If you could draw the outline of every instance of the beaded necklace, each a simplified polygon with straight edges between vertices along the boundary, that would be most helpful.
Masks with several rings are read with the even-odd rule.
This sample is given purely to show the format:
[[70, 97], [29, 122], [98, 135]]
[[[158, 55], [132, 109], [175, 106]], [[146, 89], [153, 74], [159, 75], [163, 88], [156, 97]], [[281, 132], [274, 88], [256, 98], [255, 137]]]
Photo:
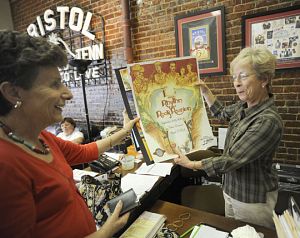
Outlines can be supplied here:
[[0, 120], [0, 126], [3, 130], [6, 135], [11, 139], [19, 143], [23, 144], [31, 150], [36, 153], [45, 155], [49, 154], [50, 150], [47, 144], [40, 138], [39, 139], [40, 143], [41, 142], [43, 149], [40, 149], [28, 142], [14, 134], [12, 130], [2, 122]]

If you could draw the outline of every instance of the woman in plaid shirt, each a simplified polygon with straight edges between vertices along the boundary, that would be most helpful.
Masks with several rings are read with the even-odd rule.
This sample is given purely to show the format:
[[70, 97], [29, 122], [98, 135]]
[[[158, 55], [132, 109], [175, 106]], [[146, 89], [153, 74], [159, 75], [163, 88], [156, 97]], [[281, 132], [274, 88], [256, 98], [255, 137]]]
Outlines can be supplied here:
[[274, 227], [272, 219], [272, 212], [276, 204], [278, 192], [278, 179], [275, 170], [272, 169], [272, 159], [275, 152], [278, 147], [282, 134], [283, 126], [281, 118], [274, 104], [274, 98], [271, 92], [271, 80], [275, 74], [276, 57], [272, 55], [270, 51], [263, 47], [257, 48], [244, 48], [232, 62], [230, 66], [233, 84], [240, 101], [232, 105], [224, 106], [217, 100], [205, 83], [201, 81], [197, 83], [213, 115], [218, 118], [227, 120], [229, 123], [223, 155], [209, 158], [199, 161], [191, 161], [184, 155], [177, 150], [179, 157], [174, 161], [178, 164], [191, 169], [198, 170], [204, 170], [209, 176], [218, 175], [222, 176], [223, 191], [225, 202], [225, 213], [227, 217], [232, 217], [239, 220], [268, 227]]

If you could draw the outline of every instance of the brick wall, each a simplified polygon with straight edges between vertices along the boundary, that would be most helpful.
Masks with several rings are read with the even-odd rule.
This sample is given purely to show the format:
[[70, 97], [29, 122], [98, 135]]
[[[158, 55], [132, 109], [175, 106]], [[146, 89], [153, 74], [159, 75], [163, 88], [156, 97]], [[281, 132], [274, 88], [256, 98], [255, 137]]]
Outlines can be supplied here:
[[[221, 5], [225, 5], [226, 29], [226, 48], [227, 72], [229, 72], [229, 64], [241, 49], [241, 16], [300, 4], [299, 0], [288, 1], [276, 0], [204, 0], [142, 0], [137, 6], [137, 1], [130, 0], [130, 5], [134, 62], [174, 57], [176, 56], [174, 21], [174, 16], [200, 9], [207, 9]], [[106, 52], [109, 62], [110, 79], [108, 85], [93, 87], [87, 87], [87, 96], [91, 121], [102, 126], [104, 119], [105, 125], [122, 123], [121, 112], [124, 107], [114, 74], [112, 69], [127, 65], [124, 58], [123, 33], [120, 1], [114, 0], [77, 0], [76, 3], [103, 16], [105, 20], [105, 29], [107, 50]], [[300, 111], [299, 107], [300, 101], [300, 69], [295, 69], [283, 72], [277, 72], [273, 84], [273, 91], [275, 95], [275, 102], [284, 121], [284, 135], [277, 154], [276, 159], [286, 162], [300, 162]], [[41, 15], [45, 9], [58, 5], [66, 5], [73, 1], [11, 0], [12, 13], [15, 29], [23, 32], [30, 23], [34, 22], [37, 15]], [[208, 85], [219, 98], [228, 104], [237, 99], [232, 85], [229, 80], [229, 74], [205, 78]], [[84, 122], [85, 118], [81, 88], [73, 89], [74, 98], [66, 107], [65, 114], [73, 117]], [[213, 127], [214, 132], [216, 136], [218, 128], [227, 126], [219, 121], [210, 117], [210, 121]]]

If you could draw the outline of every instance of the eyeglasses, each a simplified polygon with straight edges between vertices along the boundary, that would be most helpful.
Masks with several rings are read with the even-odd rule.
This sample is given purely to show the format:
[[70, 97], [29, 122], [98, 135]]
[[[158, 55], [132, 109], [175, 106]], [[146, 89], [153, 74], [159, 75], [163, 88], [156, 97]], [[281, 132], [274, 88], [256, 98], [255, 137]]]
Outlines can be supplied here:
[[239, 79], [242, 81], [244, 81], [249, 77], [255, 74], [256, 73], [249, 74], [241, 72], [242, 73], [240, 73], [237, 75], [232, 75], [232, 80], [233, 82], [238, 80]]

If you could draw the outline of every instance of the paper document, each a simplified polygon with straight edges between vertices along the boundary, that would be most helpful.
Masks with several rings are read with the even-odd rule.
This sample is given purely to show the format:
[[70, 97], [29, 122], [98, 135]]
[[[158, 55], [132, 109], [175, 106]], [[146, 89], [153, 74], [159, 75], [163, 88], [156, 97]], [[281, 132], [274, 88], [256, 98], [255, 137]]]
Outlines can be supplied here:
[[82, 170], [76, 169], [74, 169], [73, 172], [73, 179], [76, 181], [81, 181], [81, 177], [84, 175], [89, 175], [93, 177], [99, 174], [99, 173], [91, 171]]
[[173, 167], [173, 163], [158, 163], [152, 164], [148, 166], [144, 163], [134, 172], [137, 174], [144, 174], [155, 175], [165, 177], [166, 175], [170, 175], [172, 167]]
[[116, 160], [120, 160], [121, 158], [124, 154], [120, 153], [114, 153], [108, 152], [104, 152], [105, 156], [106, 154], [107, 156], [112, 158]]
[[195, 226], [190, 236], [190, 238], [201, 238], [205, 237], [222, 238], [227, 238], [229, 234], [228, 232], [224, 232], [216, 229], [216, 228], [210, 226], [204, 225], [198, 225], [200, 226]]
[[295, 221], [293, 217], [288, 210], [285, 210], [283, 214], [281, 215], [277, 215], [273, 210], [273, 219], [275, 226], [278, 238], [296, 238], [300, 237], [300, 228], [297, 226]]
[[138, 199], [139, 199], [146, 193], [144, 192], [150, 191], [159, 178], [159, 176], [142, 175], [136, 174], [132, 174], [130, 173], [121, 178], [121, 188], [123, 192], [124, 192], [132, 188], [134, 188], [133, 189], [137, 195]]
[[229, 129], [225, 128], [218, 128], [218, 149], [224, 149], [225, 142], [227, 131]]

